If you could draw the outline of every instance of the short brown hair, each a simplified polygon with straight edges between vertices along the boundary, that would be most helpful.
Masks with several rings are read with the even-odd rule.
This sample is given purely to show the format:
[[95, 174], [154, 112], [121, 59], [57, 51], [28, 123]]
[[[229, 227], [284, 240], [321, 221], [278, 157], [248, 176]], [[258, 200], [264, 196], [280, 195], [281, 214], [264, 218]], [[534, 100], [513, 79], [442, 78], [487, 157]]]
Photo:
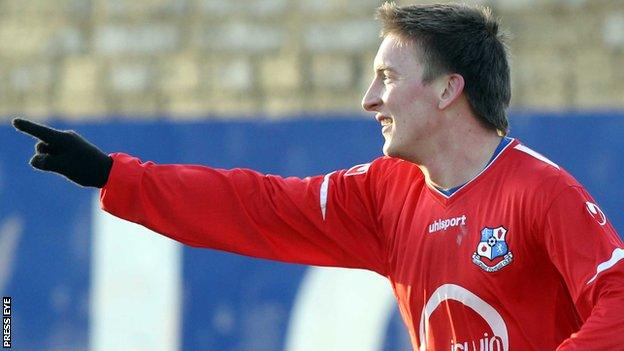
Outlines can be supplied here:
[[444, 73], [458, 73], [465, 79], [465, 92], [473, 112], [486, 127], [508, 133], [508, 123], [506, 112], [511, 97], [510, 74], [507, 56], [507, 48], [504, 42], [506, 35], [499, 30], [499, 25], [489, 8], [462, 4], [446, 4], [398, 6], [393, 3], [386, 3], [377, 9], [377, 17], [382, 23], [382, 37], [392, 34], [403, 40], [415, 43], [420, 50], [419, 54], [425, 68], [423, 80], [427, 84]]

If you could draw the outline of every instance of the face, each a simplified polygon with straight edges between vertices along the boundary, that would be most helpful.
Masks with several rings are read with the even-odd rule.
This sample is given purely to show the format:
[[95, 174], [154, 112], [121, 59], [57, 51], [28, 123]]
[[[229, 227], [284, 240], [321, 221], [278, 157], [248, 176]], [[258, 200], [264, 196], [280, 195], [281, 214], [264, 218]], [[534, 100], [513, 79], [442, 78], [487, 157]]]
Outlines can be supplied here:
[[389, 35], [383, 41], [374, 60], [374, 66], [375, 76], [362, 101], [363, 108], [367, 111], [376, 112], [375, 118], [382, 124], [382, 133], [385, 140], [383, 151], [385, 155], [396, 157], [418, 162], [423, 151], [431, 148], [440, 124], [437, 93], [433, 82], [425, 85], [422, 81], [423, 71], [423, 65], [419, 62], [414, 44], [401, 42], [394, 35]]

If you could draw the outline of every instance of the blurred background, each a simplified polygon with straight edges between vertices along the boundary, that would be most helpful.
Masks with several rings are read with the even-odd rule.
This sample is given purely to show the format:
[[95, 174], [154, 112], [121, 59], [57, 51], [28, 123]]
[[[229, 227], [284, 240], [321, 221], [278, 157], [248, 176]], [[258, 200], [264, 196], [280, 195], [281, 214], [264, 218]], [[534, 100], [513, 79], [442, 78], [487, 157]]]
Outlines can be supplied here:
[[[373, 75], [372, 61], [380, 41], [373, 12], [381, 0], [0, 0], [0, 120], [0, 228], [0, 293], [13, 298], [13, 348], [17, 350], [357, 350], [382, 351], [411, 349], [388, 285], [382, 278], [366, 272], [287, 265], [185, 247], [99, 212], [96, 192], [73, 186], [61, 178], [33, 171], [26, 165], [34, 142], [9, 127], [10, 118], [21, 116], [76, 130], [106, 151], [122, 151], [161, 163], [201, 163], [223, 168], [246, 167], [273, 174], [302, 176], [321, 174], [369, 161], [381, 154], [382, 139], [373, 118], [362, 111], [359, 103]], [[624, 230], [624, 152], [624, 0], [486, 0], [467, 2], [489, 5], [510, 35], [512, 73], [511, 134], [570, 171], [587, 187], [621, 234]]]
[[[382, 1], [374, 0], [1, 0], [0, 5], [0, 58], [2, 73], [0, 80], [0, 113], [4, 116], [23, 114], [41, 119], [54, 117], [75, 120], [102, 119], [121, 116], [132, 118], [206, 118], [213, 115], [244, 117], [270, 116], [290, 118], [301, 113], [360, 112], [359, 101], [372, 75], [372, 61], [378, 45], [379, 26], [373, 19], [374, 10]], [[624, 108], [624, 2], [620, 0], [499, 0], [479, 2], [490, 6], [513, 36], [510, 42], [513, 67], [513, 106], [543, 110]]]

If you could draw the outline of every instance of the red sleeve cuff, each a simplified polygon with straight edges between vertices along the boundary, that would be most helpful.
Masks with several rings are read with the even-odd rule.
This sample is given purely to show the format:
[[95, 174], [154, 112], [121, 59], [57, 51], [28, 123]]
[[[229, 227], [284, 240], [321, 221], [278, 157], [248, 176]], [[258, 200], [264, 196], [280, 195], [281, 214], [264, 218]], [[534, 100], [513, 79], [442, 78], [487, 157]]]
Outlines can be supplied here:
[[112, 153], [108, 155], [113, 159], [113, 165], [107, 182], [104, 187], [100, 190], [100, 205], [102, 209], [114, 215], [119, 216], [133, 212], [129, 211], [137, 199], [140, 180], [144, 171], [144, 168], [139, 159], [123, 153]]

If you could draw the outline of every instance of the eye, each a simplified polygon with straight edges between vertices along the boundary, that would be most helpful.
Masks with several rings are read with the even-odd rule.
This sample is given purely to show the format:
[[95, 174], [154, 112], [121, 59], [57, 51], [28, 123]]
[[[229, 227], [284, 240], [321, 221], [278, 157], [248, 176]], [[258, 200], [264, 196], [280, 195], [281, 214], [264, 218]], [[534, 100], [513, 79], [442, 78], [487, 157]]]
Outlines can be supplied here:
[[382, 79], [384, 83], [385, 84], [386, 84], [390, 83], [391, 79], [388, 75], [384, 74], [382, 74]]
[[381, 76], [384, 83], [384, 84], [388, 84], [392, 82], [392, 77], [386, 72], [382, 72]]

